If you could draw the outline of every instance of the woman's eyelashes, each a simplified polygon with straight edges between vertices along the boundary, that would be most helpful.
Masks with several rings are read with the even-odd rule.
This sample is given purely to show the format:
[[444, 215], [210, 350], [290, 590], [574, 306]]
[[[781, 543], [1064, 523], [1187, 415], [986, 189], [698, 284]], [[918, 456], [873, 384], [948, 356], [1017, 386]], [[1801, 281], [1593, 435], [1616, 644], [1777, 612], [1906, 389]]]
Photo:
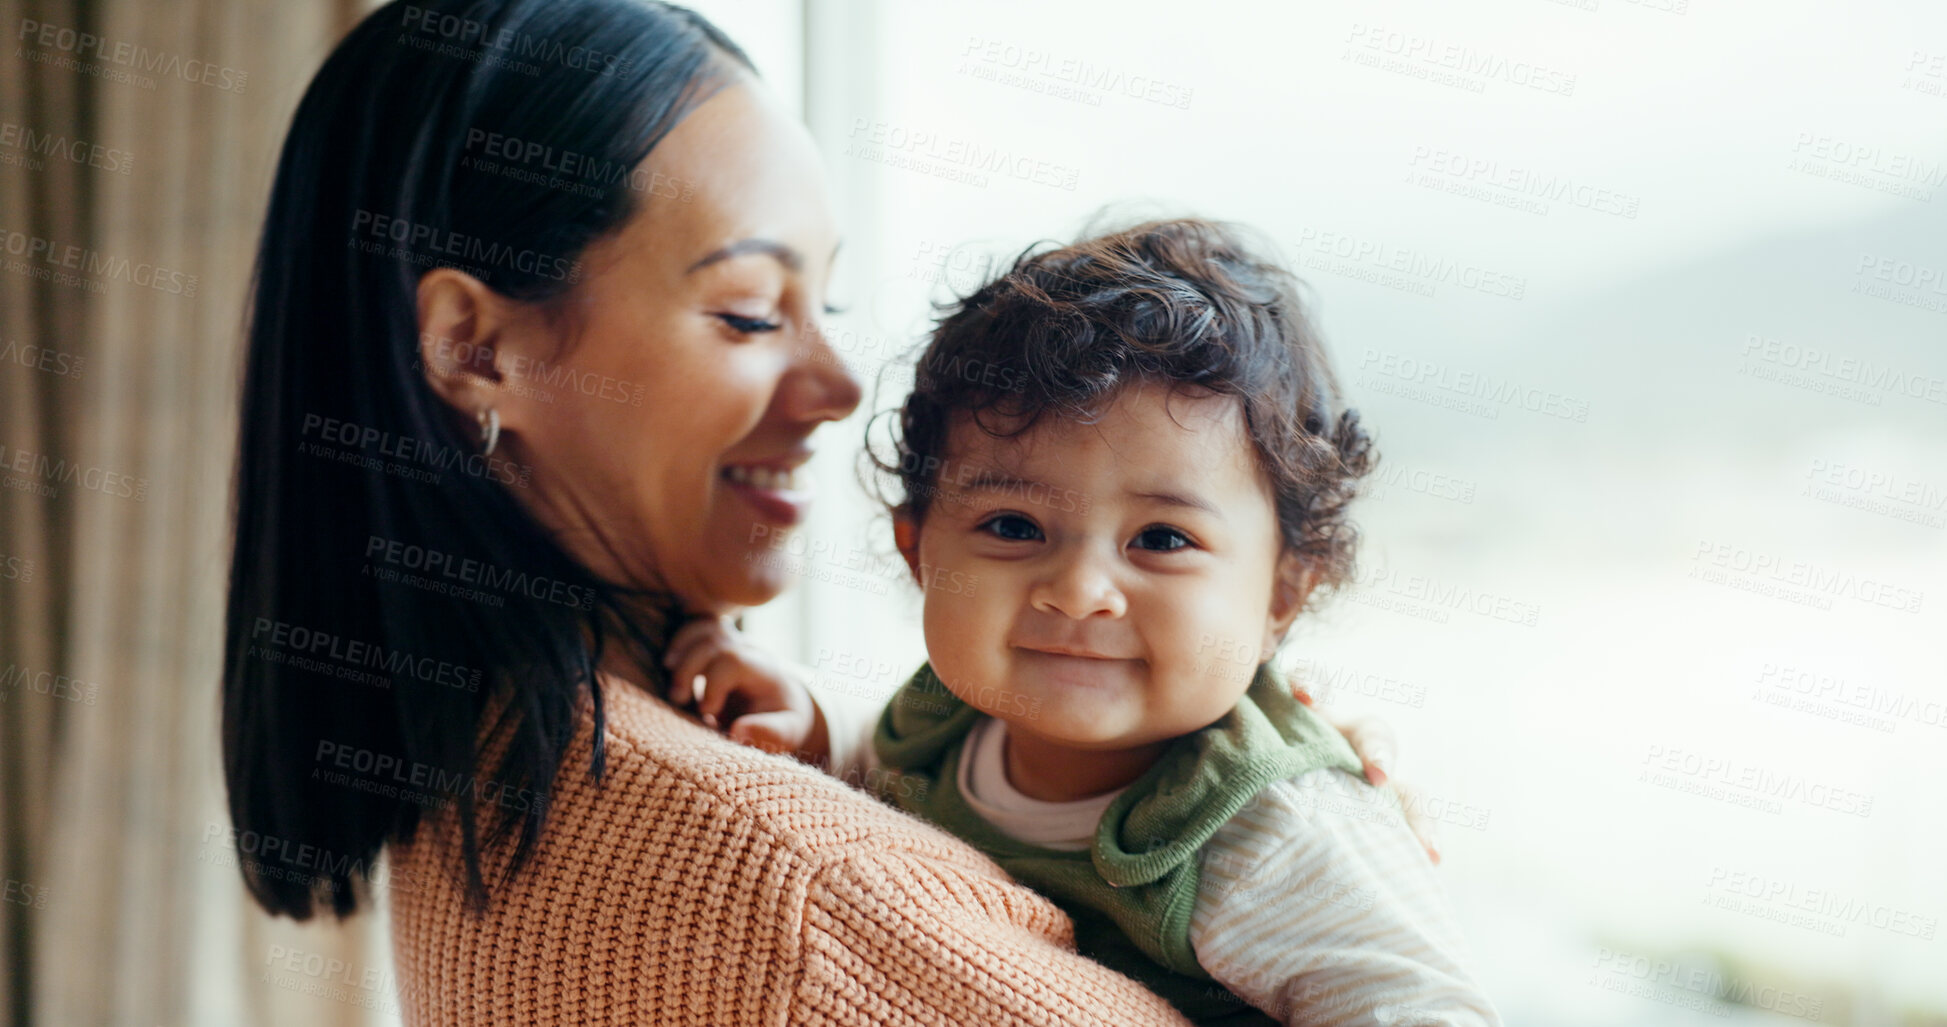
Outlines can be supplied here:
[[[714, 315], [738, 334], [758, 334], [779, 331], [784, 327], [783, 321], [774, 318], [753, 317], [726, 311]], [[826, 303], [821, 309], [825, 316], [834, 316], [844, 313], [844, 308]]]
[[753, 318], [727, 312], [721, 312], [715, 315], [725, 324], [740, 334], [755, 334], [776, 331], [783, 327], [780, 322], [759, 318]]

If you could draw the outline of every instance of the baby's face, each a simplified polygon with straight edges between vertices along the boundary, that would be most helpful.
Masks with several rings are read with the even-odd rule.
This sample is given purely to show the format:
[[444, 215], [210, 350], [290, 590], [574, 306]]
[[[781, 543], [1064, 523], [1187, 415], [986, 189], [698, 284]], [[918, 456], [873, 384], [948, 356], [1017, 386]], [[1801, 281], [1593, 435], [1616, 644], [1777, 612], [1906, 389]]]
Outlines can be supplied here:
[[1298, 559], [1284, 552], [1269, 483], [1258, 467], [1236, 398], [1167, 392], [1161, 385], [1137, 384], [1122, 390], [1099, 423], [1083, 425], [1047, 416], [1028, 433], [1000, 440], [968, 422], [953, 427], [935, 497], [917, 533], [928, 659], [947, 687], [966, 703], [1055, 744], [1085, 750], [1131, 749], [1206, 727], [1234, 707], [1302, 600]]

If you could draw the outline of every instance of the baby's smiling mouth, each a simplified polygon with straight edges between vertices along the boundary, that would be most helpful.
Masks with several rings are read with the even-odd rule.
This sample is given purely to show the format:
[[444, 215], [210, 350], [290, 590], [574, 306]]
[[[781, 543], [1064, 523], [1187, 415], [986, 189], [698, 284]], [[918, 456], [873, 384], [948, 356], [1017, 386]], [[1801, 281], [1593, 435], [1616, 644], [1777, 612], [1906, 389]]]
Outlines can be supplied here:
[[1029, 681], [1039, 682], [1041, 687], [1088, 690], [1125, 688], [1144, 676], [1142, 659], [1105, 654], [1100, 650], [1076, 646], [1014, 646], [1020, 655], [1017, 667], [1023, 675], [1023, 686]]
[[1111, 655], [1082, 647], [1058, 645], [1022, 645], [1017, 647], [1026, 651], [1044, 655], [1068, 657], [1102, 661], [1121, 660], [1129, 658]]

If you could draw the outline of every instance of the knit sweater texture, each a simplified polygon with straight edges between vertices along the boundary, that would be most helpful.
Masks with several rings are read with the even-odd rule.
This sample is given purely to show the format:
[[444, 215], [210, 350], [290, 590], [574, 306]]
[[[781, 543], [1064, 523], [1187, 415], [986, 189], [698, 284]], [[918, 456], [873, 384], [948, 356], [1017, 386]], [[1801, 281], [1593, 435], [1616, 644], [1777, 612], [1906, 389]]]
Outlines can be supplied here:
[[[1131, 980], [1075, 954], [1073, 924], [1051, 901], [1018, 884], [972, 846], [796, 761], [737, 745], [633, 686], [607, 685], [606, 780], [591, 781], [592, 703], [586, 700], [533, 857], [515, 876], [494, 886], [484, 915], [467, 911], [457, 817], [449, 809], [428, 815], [411, 842], [391, 845], [390, 912], [400, 1011], [407, 1025], [628, 1024], [635, 1025], [1186, 1024], [1169, 1004]], [[512, 844], [489, 849], [482, 866], [491, 885], [508, 863]]]

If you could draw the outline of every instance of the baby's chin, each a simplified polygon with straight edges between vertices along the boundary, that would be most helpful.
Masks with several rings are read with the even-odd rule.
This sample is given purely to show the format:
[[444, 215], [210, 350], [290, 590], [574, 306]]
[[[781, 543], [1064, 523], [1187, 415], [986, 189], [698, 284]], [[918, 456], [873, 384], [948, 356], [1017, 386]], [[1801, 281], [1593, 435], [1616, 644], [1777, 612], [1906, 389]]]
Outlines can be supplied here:
[[994, 713], [988, 714], [1008, 723], [1010, 732], [1025, 732], [1051, 743], [1080, 751], [1113, 751], [1134, 748], [1157, 740], [1156, 733], [1148, 730], [1139, 719], [1105, 716], [1100, 711], [1048, 709], [1044, 706], [1035, 716]]
[[1086, 687], [1042, 678], [1041, 668], [1005, 665], [988, 668], [993, 673], [964, 673], [956, 678], [942, 676], [958, 699], [986, 715], [1010, 724], [1010, 731], [1023, 731], [1049, 742], [1076, 749], [1109, 750], [1129, 748], [1148, 741], [1147, 703], [1140, 683], [1113, 680]]

